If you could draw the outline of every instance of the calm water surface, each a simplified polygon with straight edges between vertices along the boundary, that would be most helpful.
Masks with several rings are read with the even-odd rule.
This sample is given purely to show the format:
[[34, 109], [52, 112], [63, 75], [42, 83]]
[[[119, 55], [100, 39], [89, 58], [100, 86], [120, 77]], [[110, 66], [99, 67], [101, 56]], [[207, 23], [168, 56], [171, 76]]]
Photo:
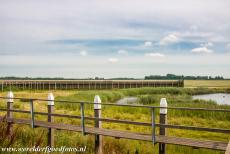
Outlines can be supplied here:
[[[193, 99], [197, 99], [208, 100], [206, 101], [210, 100], [214, 101], [218, 104], [223, 105], [230, 105], [230, 94], [220, 93], [214, 93], [216, 94], [212, 94], [196, 95], [192, 96]], [[136, 104], [138, 102], [138, 98], [136, 97], [125, 97], [121, 99], [116, 102], [118, 104]]]
[[138, 100], [138, 98], [136, 97], [125, 97], [121, 99], [116, 102], [118, 104], [135, 104]]
[[214, 94], [210, 94], [198, 95], [194, 95], [193, 98], [194, 99], [211, 100], [214, 101], [218, 104], [223, 105], [230, 105], [230, 94], [220, 93], [216, 93]]

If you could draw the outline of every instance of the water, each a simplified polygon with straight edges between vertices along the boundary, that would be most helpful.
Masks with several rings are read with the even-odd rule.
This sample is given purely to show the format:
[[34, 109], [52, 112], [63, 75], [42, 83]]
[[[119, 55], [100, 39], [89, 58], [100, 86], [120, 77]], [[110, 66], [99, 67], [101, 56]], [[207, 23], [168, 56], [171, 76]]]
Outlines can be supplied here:
[[125, 97], [121, 99], [116, 102], [118, 104], [135, 104], [138, 100], [138, 98], [136, 97]]
[[216, 93], [214, 94], [210, 94], [198, 95], [194, 95], [193, 98], [194, 99], [211, 100], [214, 101], [218, 104], [221, 105], [230, 105], [230, 94], [220, 93]]

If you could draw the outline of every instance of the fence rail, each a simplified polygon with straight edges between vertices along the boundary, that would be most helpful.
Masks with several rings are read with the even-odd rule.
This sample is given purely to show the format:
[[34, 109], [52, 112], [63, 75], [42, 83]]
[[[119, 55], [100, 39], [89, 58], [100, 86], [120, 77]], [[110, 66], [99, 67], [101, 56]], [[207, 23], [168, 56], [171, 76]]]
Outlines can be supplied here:
[[[95, 134], [95, 143], [97, 143], [95, 148], [98, 153], [102, 153], [101, 140], [101, 135], [105, 136], [109, 136], [117, 138], [124, 138], [137, 140], [150, 141], [154, 144], [159, 143], [159, 153], [165, 153], [166, 149], [166, 144], [171, 144], [188, 146], [200, 148], [205, 148], [225, 151], [227, 148], [228, 142], [215, 141], [205, 140], [201, 140], [177, 137], [171, 137], [167, 136], [166, 129], [174, 129], [191, 130], [212, 132], [230, 134], [230, 129], [215, 128], [199, 127], [195, 126], [175, 125], [167, 124], [167, 110], [195, 110], [205, 112], [225, 112], [229, 113], [230, 110], [224, 109], [191, 108], [181, 107], [168, 107], [166, 99], [161, 100], [160, 106], [133, 105], [129, 104], [121, 104], [105, 103], [101, 103], [100, 98], [97, 99], [93, 102], [71, 101], [63, 100], [55, 100], [55, 102], [64, 103], [75, 103], [80, 105], [80, 115], [76, 115], [60, 114], [54, 113], [54, 98], [53, 96], [46, 99], [38, 99], [28, 98], [14, 97], [10, 94], [6, 97], [0, 97], [0, 99], [4, 99], [7, 100], [7, 108], [0, 108], [0, 112], [7, 112], [5, 120], [10, 126], [14, 123], [19, 124], [29, 124], [32, 128], [39, 127], [49, 128], [48, 142], [49, 146], [54, 145], [54, 129], [58, 129], [69, 130], [73, 131], [82, 132], [83, 135], [88, 134]], [[149, 109], [151, 113], [151, 122], [140, 122], [136, 121], [122, 120], [106, 118], [101, 118], [101, 106], [107, 106], [128, 107], [135, 107]], [[151, 127], [152, 130], [150, 134], [136, 133], [124, 131], [120, 131], [101, 128], [101, 122], [105, 122], [116, 123], [129, 124], [142, 126]], [[53, 117], [73, 118], [82, 120], [80, 126], [65, 124], [65, 125], [53, 122]], [[30, 102], [30, 110], [25, 110], [13, 109], [13, 104], [12, 106], [14, 100], [21, 100]], [[48, 102], [48, 112], [34, 112], [34, 101]], [[85, 116], [85, 104], [94, 105], [94, 110], [95, 116], [91, 117]], [[12, 113], [16, 112], [28, 114], [32, 115], [30, 119], [26, 119], [14, 118]], [[48, 121], [39, 121], [34, 118], [35, 115], [42, 115], [48, 117]], [[90, 120], [95, 122], [95, 127], [85, 127], [85, 120]], [[160, 123], [156, 123], [156, 111], [158, 108], [160, 111]], [[156, 136], [156, 127], [160, 128], [160, 134]], [[2, 116], [1, 119], [5, 119]], [[9, 130], [10, 133], [13, 130]], [[7, 128], [12, 129], [12, 127]]]

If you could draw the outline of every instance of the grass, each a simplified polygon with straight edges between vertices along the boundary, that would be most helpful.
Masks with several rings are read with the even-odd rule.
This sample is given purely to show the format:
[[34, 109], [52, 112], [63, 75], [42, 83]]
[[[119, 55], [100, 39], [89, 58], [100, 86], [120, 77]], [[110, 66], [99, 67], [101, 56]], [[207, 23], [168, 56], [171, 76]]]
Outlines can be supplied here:
[[189, 87], [191, 88], [198, 87], [213, 88], [230, 88], [230, 80], [185, 80], [184, 83], [185, 87]]
[[[114, 102], [123, 97], [128, 96], [135, 96], [140, 98], [138, 103], [146, 105], [159, 105], [160, 98], [166, 97], [169, 106], [215, 108], [230, 109], [230, 106], [224, 105], [217, 105], [215, 102], [198, 100], [192, 100], [191, 95], [198, 94], [221, 92], [229, 92], [229, 89], [201, 88], [140, 88], [136, 89], [107, 90], [73, 91], [53, 91], [56, 100], [93, 101], [94, 95], [100, 95], [102, 99], [102, 102]], [[211, 112], [192, 111], [170, 110], [168, 112], [168, 123], [170, 124], [196, 126], [216, 128], [230, 129], [230, 115], [222, 112], [217, 113]], [[104, 137], [103, 148], [105, 153], [141, 153], [145, 154], [157, 152], [158, 148], [158, 145], [154, 146], [149, 142], [128, 140], [126, 139], [116, 139], [109, 137]], [[103, 106], [102, 111], [102, 116], [106, 118], [120, 119], [144, 122], [151, 122], [151, 115], [149, 109], [121, 107], [108, 106]], [[87, 146], [87, 153], [94, 153], [94, 136], [92, 135], [83, 136], [79, 133], [67, 131], [61, 131], [55, 130], [55, 146], [58, 147], [62, 146], [71, 147]], [[20, 129], [18, 131], [20, 135], [15, 137], [15, 141], [11, 146], [15, 147], [26, 146], [30, 146], [38, 141], [41, 132], [45, 132], [41, 140], [41, 146], [46, 146], [46, 136], [47, 130], [43, 128], [32, 129], [28, 126], [24, 126]], [[172, 136], [185, 137], [224, 141], [228, 142], [230, 140], [230, 136], [222, 133], [210, 133], [206, 132], [169, 129], [167, 135]], [[224, 152], [204, 149], [194, 149], [190, 147], [177, 146], [173, 145], [168, 145], [167, 148], [168, 153], [183, 154], [187, 153], [202, 154], [218, 154]], [[152, 128], [144, 126], [137, 126], [133, 125], [109, 123], [103, 122], [103, 128], [122, 130], [134, 132], [150, 133]], [[75, 115], [80, 115], [80, 109], [79, 104], [56, 103], [55, 104], [55, 113], [59, 113]], [[19, 91], [14, 93], [15, 96], [20, 97], [25, 97], [42, 98], [46, 99], [48, 91]], [[55, 117], [55, 122], [59, 122], [78, 125], [80, 124], [80, 120], [76, 119], [68, 119]], [[20, 101], [15, 101], [14, 108], [20, 109], [29, 110], [29, 103]], [[46, 102], [38, 102], [35, 103], [35, 111], [47, 112]], [[86, 105], [85, 116], [93, 116], [93, 105]], [[13, 116], [23, 118], [29, 118], [30, 115], [15, 113]], [[46, 120], [46, 117], [37, 115], [35, 119]], [[86, 126], [93, 126], [93, 122], [86, 120]], [[1, 108], [5, 107], [6, 103], [1, 100], [0, 105]], [[2, 96], [6, 96], [6, 91], [0, 95]], [[159, 116], [157, 116], [155, 121], [159, 121]], [[14, 125], [15, 131], [19, 125]]]
[[[5, 122], [3, 122], [5, 118], [5, 116], [0, 122], [0, 148], [19, 147], [17, 148], [26, 147], [41, 146], [42, 142], [43, 144], [44, 135], [46, 130], [42, 128], [38, 128], [38, 130], [34, 131], [35, 130], [28, 129], [28, 126], [16, 125], [14, 125], [12, 133], [9, 133], [7, 127], [7, 123]], [[0, 153], [3, 153], [1, 150]]]

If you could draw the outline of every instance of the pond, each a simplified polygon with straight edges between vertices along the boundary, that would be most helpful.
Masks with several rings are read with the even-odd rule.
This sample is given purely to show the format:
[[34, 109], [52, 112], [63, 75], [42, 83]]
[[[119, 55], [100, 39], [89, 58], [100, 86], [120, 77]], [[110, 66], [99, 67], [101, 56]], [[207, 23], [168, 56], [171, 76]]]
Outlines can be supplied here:
[[137, 103], [138, 99], [137, 97], [125, 97], [121, 99], [116, 102], [118, 104], [133, 104]]
[[[222, 105], [230, 105], [230, 94], [222, 93], [213, 93], [215, 94], [211, 94], [195, 95], [191, 97], [194, 99], [198, 99], [210, 101], [209, 100], [215, 101], [217, 104]], [[116, 102], [118, 104], [137, 104], [138, 102], [138, 97], [125, 97], [121, 99]]]
[[193, 98], [194, 99], [211, 100], [214, 101], [218, 104], [221, 105], [230, 105], [230, 94], [222, 93], [216, 93], [214, 94], [210, 94], [198, 95], [194, 95]]

